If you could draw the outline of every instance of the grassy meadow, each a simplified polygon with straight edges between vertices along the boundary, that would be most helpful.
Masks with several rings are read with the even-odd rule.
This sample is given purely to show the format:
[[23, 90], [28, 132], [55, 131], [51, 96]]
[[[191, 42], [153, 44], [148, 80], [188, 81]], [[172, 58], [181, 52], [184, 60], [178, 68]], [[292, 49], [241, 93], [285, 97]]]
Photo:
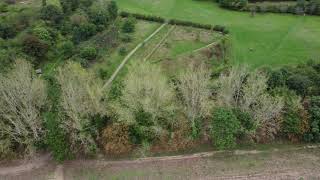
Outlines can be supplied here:
[[132, 12], [156, 15], [168, 18], [173, 18], [203, 23], [224, 25], [228, 27], [231, 32], [233, 58], [232, 59], [233, 63], [246, 63], [254, 67], [267, 66], [276, 67], [280, 65], [290, 64], [294, 64], [311, 59], [317, 59], [320, 54], [320, 17], [306, 16], [297, 16], [289, 14], [273, 14], [269, 13], [263, 14], [257, 14], [251, 18], [250, 13], [225, 10], [220, 8], [218, 4], [207, 1], [183, 0], [116, 0], [122, 10]]

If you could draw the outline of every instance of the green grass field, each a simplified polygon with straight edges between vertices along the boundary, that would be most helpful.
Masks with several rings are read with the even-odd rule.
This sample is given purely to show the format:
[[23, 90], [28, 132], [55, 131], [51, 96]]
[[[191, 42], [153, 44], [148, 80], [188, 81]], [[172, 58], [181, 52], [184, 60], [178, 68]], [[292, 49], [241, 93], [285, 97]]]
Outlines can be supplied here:
[[275, 67], [280, 65], [289, 64], [294, 64], [311, 59], [319, 59], [320, 55], [320, 17], [306, 16], [298, 16], [287, 14], [258, 14], [254, 17], [250, 17], [250, 13], [231, 11], [222, 9], [215, 3], [205, 1], [187, 0], [117, 0], [121, 10], [125, 10], [131, 12], [150, 14], [156, 15], [168, 18], [173, 18], [203, 23], [225, 25], [230, 29], [231, 33], [233, 58], [233, 63], [246, 63], [255, 67], [266, 65]]

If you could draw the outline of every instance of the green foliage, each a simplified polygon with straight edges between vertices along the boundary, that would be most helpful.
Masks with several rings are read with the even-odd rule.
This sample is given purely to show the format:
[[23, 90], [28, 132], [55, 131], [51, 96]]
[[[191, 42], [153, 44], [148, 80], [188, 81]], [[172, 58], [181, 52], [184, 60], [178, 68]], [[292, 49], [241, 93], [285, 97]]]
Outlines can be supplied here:
[[0, 38], [6, 39], [13, 38], [17, 33], [15, 27], [11, 24], [10, 24], [7, 22], [1, 22], [0, 25]]
[[223, 7], [233, 9], [240, 9], [244, 7], [248, 4], [248, 0], [219, 0], [219, 3], [221, 7]]
[[59, 46], [58, 44], [58, 51], [62, 56], [66, 58], [70, 58], [75, 52], [75, 47], [72, 41], [66, 41], [62, 42]]
[[134, 32], [135, 29], [135, 25], [136, 21], [133, 17], [129, 17], [127, 18], [126, 18], [122, 26], [122, 32], [126, 33], [130, 33]]
[[125, 47], [121, 47], [119, 50], [119, 54], [122, 56], [126, 55], [127, 53], [127, 49]]
[[78, 8], [80, 3], [79, 4], [79, 0], [60, 0], [60, 2], [62, 9], [65, 14], [69, 14], [74, 11]]
[[218, 108], [213, 112], [213, 117], [211, 121], [211, 134], [213, 141], [213, 142], [218, 149], [220, 149], [233, 148], [236, 144], [236, 136], [238, 132], [239, 134], [240, 128], [240, 124], [232, 110], [224, 108]]
[[236, 117], [237, 119], [240, 123], [241, 130], [240, 131], [241, 135], [245, 135], [247, 134], [254, 133], [257, 127], [256, 121], [254, 119], [249, 113], [237, 108], [235, 108], [234, 110], [233, 108], [233, 113]]
[[312, 96], [310, 100], [310, 106], [308, 110], [310, 114], [310, 122], [309, 122], [311, 127], [310, 128], [310, 132], [308, 132], [305, 136], [305, 140], [315, 142], [320, 142], [320, 96]]
[[22, 48], [23, 52], [38, 59], [46, 56], [47, 53], [49, 49], [49, 45], [46, 43], [42, 41], [37, 37], [33, 35], [26, 35], [23, 40], [22, 44]]
[[63, 14], [60, 8], [57, 6], [51, 4], [46, 6], [45, 6], [41, 9], [41, 13], [40, 15], [41, 19], [48, 21], [49, 21], [53, 24], [58, 24], [63, 18]]
[[53, 154], [54, 159], [60, 162], [65, 160], [70, 159], [71, 155], [68, 142], [67, 139], [67, 134], [61, 126], [64, 119], [63, 118], [63, 114], [61, 114], [60, 102], [60, 98], [61, 90], [57, 81], [54, 77], [50, 76], [46, 76], [45, 78], [47, 81], [48, 87], [47, 92], [48, 90], [48, 98], [49, 102], [48, 107], [49, 105], [48, 111], [44, 113], [44, 125], [46, 129], [47, 132], [45, 138], [45, 142], [48, 147], [48, 148]]
[[80, 53], [80, 57], [85, 59], [88, 60], [92, 60], [96, 59], [96, 58], [98, 54], [98, 52], [96, 48], [91, 46], [87, 46], [87, 47], [82, 48]]
[[96, 34], [97, 30], [96, 32], [96, 26], [94, 24], [90, 23], [85, 23], [87, 24], [82, 24], [79, 26], [74, 28], [73, 33], [73, 42], [78, 43], [82, 41], [84, 41], [88, 39], [92, 36]]
[[133, 18], [144, 20], [157, 22], [162, 23], [166, 22], [165, 21], [165, 19], [161, 17], [157, 16], [147, 15], [135, 13], [130, 13], [125, 11], [121, 11], [120, 14], [120, 16], [126, 18], [131, 17], [135, 17]]
[[132, 41], [132, 37], [128, 34], [122, 34], [120, 37], [121, 41], [127, 43]]
[[304, 96], [308, 94], [309, 90], [309, 89], [312, 85], [312, 81], [306, 76], [298, 74], [296, 74], [291, 76], [290, 76], [287, 81], [287, 85], [290, 89], [294, 90], [300, 95]]
[[110, 19], [114, 21], [117, 17], [118, 15], [118, 8], [116, 2], [113, 0], [108, 4], [107, 10], [108, 8], [108, 13], [110, 17]]
[[108, 25], [109, 21], [108, 9], [107, 8], [106, 2], [102, 3], [103, 2], [96, 2], [90, 9], [89, 13], [90, 21], [94, 24], [98, 26], [100, 25], [106, 27]]

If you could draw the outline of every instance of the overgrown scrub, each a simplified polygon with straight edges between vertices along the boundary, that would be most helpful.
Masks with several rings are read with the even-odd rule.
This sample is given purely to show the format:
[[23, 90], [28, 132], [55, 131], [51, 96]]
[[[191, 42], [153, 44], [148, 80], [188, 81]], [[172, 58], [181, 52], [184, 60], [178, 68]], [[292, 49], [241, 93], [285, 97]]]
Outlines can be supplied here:
[[192, 136], [196, 137], [199, 133], [199, 126], [201, 126], [203, 119], [209, 115], [210, 109], [213, 105], [211, 97], [210, 84], [210, 69], [205, 68], [203, 64], [197, 65], [193, 64], [183, 73], [178, 77], [178, 81], [176, 86], [179, 94], [180, 94], [180, 98], [182, 105], [182, 110], [185, 115], [190, 122], [192, 129]]
[[102, 132], [102, 143], [106, 154], [109, 155], [120, 155], [129, 153], [132, 150], [133, 146], [130, 141], [129, 130], [129, 126], [123, 123], [115, 123], [108, 125]]
[[235, 147], [236, 143], [236, 135], [239, 133], [240, 129], [240, 124], [235, 115], [234, 115], [232, 110], [225, 108], [216, 108], [212, 116], [211, 124], [211, 128], [210, 132], [213, 140], [213, 142], [218, 149], [222, 149], [231, 148]]
[[256, 126], [257, 130], [255, 134], [255, 139], [258, 141], [265, 141], [274, 139], [279, 130], [279, 117], [281, 114], [283, 106], [283, 102], [282, 98], [278, 96], [274, 96], [270, 95], [267, 91], [267, 84], [268, 78], [262, 73], [258, 71], [250, 72], [247, 67], [243, 66], [235, 67], [230, 69], [227, 73], [223, 73], [218, 80], [217, 102], [219, 106], [233, 108], [238, 108], [245, 112], [249, 112], [255, 121]]
[[52, 76], [46, 76], [45, 78], [47, 82], [48, 86], [48, 104], [47, 111], [43, 115], [44, 122], [44, 126], [46, 130], [46, 134], [44, 140], [44, 142], [53, 155], [54, 159], [60, 162], [70, 158], [72, 153], [70, 152], [66, 129], [62, 128], [63, 121], [65, 120], [64, 114], [63, 114], [60, 102], [61, 90], [59, 85], [56, 79]]
[[131, 65], [128, 74], [124, 80], [122, 94], [118, 101], [113, 106], [114, 110], [118, 117], [118, 121], [123, 122], [130, 125], [130, 134], [132, 138], [132, 141], [139, 144], [145, 141], [151, 142], [160, 137], [162, 133], [170, 128], [173, 122], [173, 118], [175, 107], [174, 103], [175, 99], [174, 90], [168, 83], [168, 79], [162, 73], [160, 68], [147, 62], [142, 63], [136, 63]]
[[[3, 146], [1, 151], [14, 151], [21, 148], [27, 155], [35, 151], [35, 144], [41, 140], [44, 134], [44, 130], [41, 115], [41, 109], [45, 106], [47, 95], [45, 82], [36, 76], [34, 72], [31, 64], [23, 60], [16, 60], [13, 69], [8, 74], [0, 75], [0, 119], [1, 117], [0, 126], [1, 143]], [[16, 149], [12, 149], [14, 144], [18, 146]]]
[[82, 151], [85, 153], [90, 154], [96, 150], [96, 138], [98, 134], [98, 130], [95, 125], [95, 119], [99, 119], [105, 115], [106, 108], [102, 100], [103, 96], [103, 92], [101, 90], [102, 85], [100, 81], [91, 74], [81, 67], [80, 64], [70, 62], [59, 68], [56, 77], [59, 84], [61, 88], [61, 101], [62, 111], [66, 116], [62, 122], [62, 126], [68, 134], [69, 141], [71, 148], [74, 152]]

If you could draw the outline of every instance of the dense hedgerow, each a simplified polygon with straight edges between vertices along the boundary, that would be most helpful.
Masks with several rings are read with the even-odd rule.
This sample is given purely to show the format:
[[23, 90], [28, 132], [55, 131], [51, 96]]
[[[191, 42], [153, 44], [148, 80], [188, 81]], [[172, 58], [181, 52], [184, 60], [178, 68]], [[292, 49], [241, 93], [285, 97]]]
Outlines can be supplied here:
[[131, 16], [137, 19], [145, 20], [150, 21], [158, 22], [160, 23], [164, 23], [165, 21], [165, 19], [161, 17], [158, 16], [148, 15], [134, 13], [130, 13], [128, 12], [122, 11], [121, 13], [120, 11], [120, 16], [123, 17], [129, 17]]

